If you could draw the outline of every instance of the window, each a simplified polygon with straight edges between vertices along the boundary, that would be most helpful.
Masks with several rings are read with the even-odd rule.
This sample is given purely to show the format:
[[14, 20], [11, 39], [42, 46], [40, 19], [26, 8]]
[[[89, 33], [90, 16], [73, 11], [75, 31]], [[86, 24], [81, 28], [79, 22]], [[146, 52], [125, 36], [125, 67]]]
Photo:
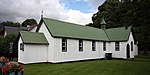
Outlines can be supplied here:
[[103, 42], [103, 50], [106, 51], [106, 42]]
[[82, 52], [83, 50], [83, 40], [79, 40], [79, 51]]
[[20, 50], [24, 51], [24, 47], [23, 43], [20, 43]]
[[68, 39], [64, 38], [62, 40], [62, 52], [67, 52], [67, 40]]
[[115, 51], [119, 51], [119, 42], [115, 42]]
[[92, 51], [96, 51], [96, 42], [94, 41], [92, 41]]
[[131, 40], [131, 51], [133, 51], [133, 42]]

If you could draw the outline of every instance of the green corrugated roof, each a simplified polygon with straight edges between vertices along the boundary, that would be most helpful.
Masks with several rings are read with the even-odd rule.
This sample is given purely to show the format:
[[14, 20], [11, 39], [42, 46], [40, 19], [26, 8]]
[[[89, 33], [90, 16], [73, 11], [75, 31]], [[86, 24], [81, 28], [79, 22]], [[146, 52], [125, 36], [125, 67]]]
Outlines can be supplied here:
[[109, 41], [127, 41], [130, 33], [131, 29], [130, 27], [126, 29], [124, 28], [126, 27], [117, 27], [119, 28], [114, 28], [106, 29], [105, 31], [109, 38]]
[[45, 37], [43, 33], [29, 32], [21, 31], [23, 32], [20, 32], [21, 37], [23, 41], [23, 43], [34, 44], [48, 44], [48, 42]]
[[52, 19], [47, 18], [43, 18], [43, 20], [47, 27], [53, 37], [63, 37], [72, 38], [81, 39], [94, 40], [109, 41], [127, 41], [129, 36], [130, 30], [130, 28], [126, 29], [125, 28], [125, 27], [112, 28], [108, 29], [101, 29], [85, 26], [79, 25], [71, 23], [60, 21]]
[[56, 20], [45, 18], [43, 18], [44, 21], [47, 26], [53, 37], [61, 37], [74, 38], [81, 39], [96, 40], [100, 40], [107, 41], [109, 40], [107, 36], [103, 30], [101, 29], [91, 27], [79, 25], [71, 23], [64, 22]]

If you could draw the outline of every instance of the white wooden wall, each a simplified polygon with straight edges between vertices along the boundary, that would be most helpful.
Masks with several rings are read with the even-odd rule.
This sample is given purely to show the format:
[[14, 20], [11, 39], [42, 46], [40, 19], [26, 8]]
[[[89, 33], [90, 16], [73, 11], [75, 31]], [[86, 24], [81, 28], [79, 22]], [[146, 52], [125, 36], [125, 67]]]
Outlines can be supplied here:
[[119, 51], [116, 51], [115, 48], [115, 42], [106, 42], [106, 49], [105, 53], [112, 53], [112, 57], [115, 58], [126, 58], [125, 48], [126, 50], [125, 46], [126, 48], [126, 42], [119, 42], [120, 47], [119, 45]]
[[20, 51], [20, 43], [22, 43], [22, 39], [20, 38], [19, 37], [18, 48], [18, 62], [19, 62], [23, 63], [24, 59], [24, 53], [21, 49]]
[[40, 28], [39, 31], [39, 32], [44, 33], [45, 36], [49, 44], [48, 49], [48, 53], [47, 51], [48, 55], [48, 62], [54, 62], [54, 39], [49, 32], [44, 23], [43, 23]]
[[[128, 39], [127, 44], [129, 44], [130, 46], [130, 58], [134, 58], [135, 55], [134, 52], [135, 49], [134, 42], [133, 36], [131, 31], [129, 38], [129, 41]], [[131, 51], [131, 41], [133, 42], [133, 51]]]
[[46, 45], [40, 45], [28, 44], [24, 44], [24, 51], [20, 50], [20, 43], [22, 43], [22, 39], [20, 37], [18, 45], [18, 62], [25, 64], [34, 63], [47, 62], [47, 57], [48, 59], [47, 54], [48, 46]]
[[24, 50], [24, 64], [33, 63], [46, 62], [47, 62], [47, 51], [48, 49], [46, 45], [32, 45], [26, 44], [23, 46], [27, 49]]
[[36, 32], [37, 26], [36, 26], [31, 30], [29, 31], [31, 32]]
[[52, 63], [55, 63], [60, 62], [73, 61], [85, 60], [92, 59], [97, 59], [104, 58], [104, 53], [101, 48], [102, 48], [102, 43], [97, 41], [96, 42], [96, 51], [92, 51], [92, 41], [89, 41], [83, 40], [83, 50], [81, 53], [79, 50], [79, 40], [75, 39], [67, 39], [67, 52], [62, 52], [62, 38], [55, 38], [55, 45], [54, 49], [55, 48], [54, 52], [55, 56], [54, 55], [55, 59], [55, 62]]
[[60, 62], [75, 61], [85, 60], [92, 59], [98, 59], [103, 58], [105, 57], [105, 53], [112, 53], [112, 57], [115, 58], [122, 58], [126, 59], [126, 47], [128, 43], [130, 46], [130, 57], [133, 58], [134, 58], [135, 55], [138, 55], [137, 50], [137, 45], [134, 45], [133, 48], [134, 51], [131, 51], [131, 42], [132, 40], [134, 44], [134, 42], [133, 38], [132, 33], [130, 33], [129, 40], [126, 42], [120, 42], [120, 49], [119, 51], [115, 51], [115, 42], [106, 42], [106, 51], [103, 51], [103, 42], [99, 41], [96, 41], [96, 51], [92, 51], [92, 41], [84, 40], [83, 41], [83, 50], [81, 53], [79, 50], [79, 40], [77, 39], [67, 39], [67, 52], [62, 52], [62, 38], [53, 38], [50, 33], [46, 27], [47, 26], [43, 23], [40, 28], [39, 31], [39, 32], [44, 33], [44, 34], [46, 38], [49, 43], [49, 45], [41, 45], [25, 44], [24, 47], [24, 51], [21, 51], [20, 48], [20, 43], [22, 43], [22, 39], [21, 38], [19, 39], [18, 48], [18, 62], [20, 62], [26, 64], [30, 63], [47, 62], [56, 63]]
[[134, 58], [135, 54], [137, 51], [136, 47], [138, 47], [134, 45], [133, 47], [133, 51], [131, 51], [131, 41], [133, 41], [134, 44], [134, 42], [133, 38], [132, 33], [130, 33], [129, 40], [126, 42], [119, 42], [120, 46], [120, 47], [119, 51], [115, 51], [115, 42], [106, 42], [106, 51], [103, 52], [108, 53], [112, 53], [112, 57], [115, 58], [121, 58], [126, 59], [127, 58], [126, 53], [127, 50], [126, 49], [127, 44], [129, 44], [130, 46], [130, 58]]

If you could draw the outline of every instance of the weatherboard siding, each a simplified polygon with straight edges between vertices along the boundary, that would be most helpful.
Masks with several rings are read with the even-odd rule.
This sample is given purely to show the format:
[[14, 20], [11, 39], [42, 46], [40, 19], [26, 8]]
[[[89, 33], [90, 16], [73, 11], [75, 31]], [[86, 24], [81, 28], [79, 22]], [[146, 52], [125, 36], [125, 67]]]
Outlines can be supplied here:
[[129, 38], [127, 42], [128, 45], [129, 43], [130, 47], [130, 58], [134, 58], [135, 54], [134, 53], [135, 48], [134, 47], [136, 46], [133, 45], [133, 51], [131, 51], [131, 41], [133, 41], [133, 44], [134, 44], [134, 41], [133, 36], [131, 31], [129, 37]]
[[24, 53], [21, 49], [20, 51], [20, 43], [23, 43], [21, 38], [19, 38], [18, 47], [18, 62], [19, 62], [23, 63], [24, 61]]
[[115, 58], [121, 58], [125, 59], [126, 57], [126, 42], [119, 42], [119, 51], [116, 51], [115, 48], [115, 42], [110, 42], [113, 44], [109, 47], [112, 47], [110, 48], [112, 51], [112, 57]]
[[102, 52], [100, 48], [102, 47], [100, 46], [101, 44], [100, 42], [96, 42], [96, 51], [92, 51], [92, 41], [83, 40], [83, 50], [81, 53], [79, 50], [79, 40], [75, 39], [67, 39], [67, 52], [62, 52], [62, 38], [55, 38], [55, 51], [54, 49], [55, 57], [54, 55], [55, 59], [55, 62], [52, 63], [56, 63], [60, 62], [75, 61], [84, 60], [93, 59], [97, 59], [101, 58], [99, 57], [104, 58], [104, 53], [103, 50]]
[[29, 44], [24, 44], [24, 51], [20, 50], [20, 44], [23, 43], [23, 42], [21, 38], [19, 38], [18, 49], [18, 62], [25, 64], [34, 63], [47, 62], [47, 49], [48, 51], [47, 45], [43, 45]]
[[45, 33], [44, 34], [49, 44], [48, 47], [48, 53], [47, 51], [48, 57], [48, 62], [54, 62], [54, 39], [51, 35], [46, 26], [43, 22], [39, 30], [39, 32]]
[[47, 62], [47, 45], [36, 45], [32, 44], [34, 45], [29, 44], [25, 44], [24, 46], [26, 49], [24, 51], [24, 62], [23, 60], [24, 64], [34, 63]]
[[103, 49], [103, 42], [99, 41], [98, 44], [99, 42], [98, 46], [99, 48], [98, 49], [100, 53], [99, 54], [100, 59], [101, 58], [105, 58], [105, 51]]
[[[105, 58], [105, 53], [112, 53], [112, 57], [115, 58], [121, 58], [126, 59], [127, 57], [126, 51], [127, 53], [126, 47], [128, 43], [130, 46], [130, 58], [134, 58], [135, 55], [137, 55], [137, 45], [134, 45], [133, 51], [131, 51], [131, 42], [132, 40], [134, 44], [134, 42], [132, 34], [131, 32], [129, 36], [130, 29], [125, 30], [125, 27], [108, 29], [107, 28], [105, 32], [104, 30], [90, 27], [85, 27], [69, 23], [59, 21], [55, 20], [47, 19], [43, 19], [43, 20], [39, 28], [37, 33], [34, 33], [29, 35], [30, 40], [35, 42], [36, 44], [33, 44], [32, 42], [29, 44], [24, 44], [24, 51], [21, 51], [20, 48], [20, 43], [22, 43], [23, 42], [21, 38], [19, 39], [18, 48], [18, 61], [25, 64], [32, 63], [46, 62], [57, 63], [61, 62], [78, 61], [83, 60], [96, 59]], [[32, 39], [33, 34], [37, 34], [38, 33], [43, 33], [45, 37], [44, 36], [44, 40], [46, 36], [46, 45], [37, 45], [40, 44], [43, 42], [43, 41], [39, 43], [37, 42], [40, 38], [37, 40], [36, 41], [33, 37]], [[66, 38], [67, 40], [67, 52], [62, 52], [62, 37]], [[92, 41], [89, 40], [97, 40], [96, 43], [96, 50], [94, 51], [92, 51]], [[79, 39], [82, 40], [83, 40], [83, 51], [79, 51]], [[116, 51], [115, 48], [115, 41], [119, 41], [120, 45], [119, 51]], [[107, 41], [106, 44], [106, 51], [103, 50], [103, 41]], [[25, 35], [24, 37], [29, 37], [27, 36]], [[129, 38], [126, 37], [130, 36], [129, 37]], [[96, 34], [98, 33], [99, 35]], [[107, 32], [107, 37], [106, 35]], [[108, 38], [109, 36], [109, 40]]]
[[119, 45], [119, 51], [116, 51], [115, 48], [115, 42], [106, 42], [106, 51], [103, 52], [108, 53], [112, 53], [112, 57], [115, 58], [121, 58], [126, 59], [127, 58], [126, 53], [127, 52], [126, 47], [128, 43], [130, 46], [130, 58], [134, 58], [135, 55], [137, 55], [137, 45], [134, 45], [133, 47], [133, 51], [131, 51], [131, 42], [132, 40], [134, 44], [134, 41], [132, 33], [130, 33], [129, 37], [127, 42], [121, 42], [123, 41], [119, 42], [120, 47]]
[[120, 47], [119, 51], [116, 51], [115, 48], [115, 41], [114, 44], [114, 51], [116, 54], [116, 56], [114, 57], [118, 58], [116, 57], [126, 59], [126, 42], [118, 42], [120, 43]]
[[83, 43], [84, 47], [83, 45], [83, 52], [79, 52], [79, 45], [78, 47], [79, 40], [77, 39], [67, 39], [67, 52], [62, 52], [62, 38], [53, 38], [49, 32], [45, 24], [43, 23], [40, 28], [39, 31], [40, 32], [44, 33], [44, 34], [46, 38], [49, 43], [48, 50], [48, 62], [55, 63], [59, 62], [74, 61], [80, 60], [95, 59], [104, 58], [104, 52], [102, 50], [102, 43], [97, 41], [96, 44], [96, 51], [92, 51], [92, 41], [88, 41], [84, 40]]

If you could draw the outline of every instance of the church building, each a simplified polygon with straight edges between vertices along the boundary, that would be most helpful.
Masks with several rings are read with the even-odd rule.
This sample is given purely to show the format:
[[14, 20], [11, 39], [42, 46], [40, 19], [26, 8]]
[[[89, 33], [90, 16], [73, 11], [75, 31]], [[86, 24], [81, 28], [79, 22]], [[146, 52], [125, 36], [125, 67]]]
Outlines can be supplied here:
[[48, 18], [41, 18], [40, 22], [35, 32], [24, 31], [20, 32], [19, 36], [18, 47], [18, 62], [25, 64], [36, 63], [46, 62], [55, 63], [65, 62], [76, 61], [86, 60], [97, 59], [102, 59], [106, 58], [106, 54], [112, 54], [112, 58], [126, 59], [135, 58], [136, 55], [138, 55], [138, 48], [137, 44], [134, 40], [133, 35], [131, 29], [131, 27], [125, 28], [127, 27], [122, 27], [112, 28], [106, 29], [105, 27], [106, 23], [104, 19], [101, 21], [102, 29], [91, 27], [75, 24], [61, 21]]

